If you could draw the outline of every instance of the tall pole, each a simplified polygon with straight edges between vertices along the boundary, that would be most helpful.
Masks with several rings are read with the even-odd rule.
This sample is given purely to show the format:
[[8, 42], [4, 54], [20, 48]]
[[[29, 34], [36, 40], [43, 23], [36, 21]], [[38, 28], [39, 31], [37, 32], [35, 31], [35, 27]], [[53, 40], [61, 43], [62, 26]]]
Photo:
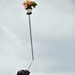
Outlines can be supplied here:
[[29, 26], [30, 36], [30, 40], [31, 48], [32, 56], [32, 60], [28, 68], [28, 70], [29, 70], [33, 62], [34, 58], [33, 47], [32, 35], [31, 25], [31, 21], [30, 14], [28, 14], [29, 22]]
[[32, 36], [31, 23], [30, 15], [32, 14], [32, 8], [35, 8], [37, 5], [37, 3], [33, 1], [29, 0], [26, 0], [23, 4], [23, 5], [25, 9], [26, 11], [27, 9], [27, 13], [26, 14], [28, 15], [29, 21], [29, 25], [30, 37], [31, 50], [32, 54], [32, 60], [28, 68], [28, 70], [29, 70], [32, 64], [34, 59], [33, 46]]

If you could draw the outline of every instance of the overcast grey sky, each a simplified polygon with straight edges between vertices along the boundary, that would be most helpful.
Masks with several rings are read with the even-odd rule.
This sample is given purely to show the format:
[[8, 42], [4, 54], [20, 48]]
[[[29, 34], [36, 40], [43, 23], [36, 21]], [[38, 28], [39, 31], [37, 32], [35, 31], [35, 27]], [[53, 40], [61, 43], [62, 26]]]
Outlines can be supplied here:
[[[75, 29], [75, 0], [35, 0], [38, 4], [39, 5], [35, 8], [37, 9], [33, 9], [33, 14], [31, 15], [32, 27], [33, 40], [34, 50], [35, 60], [31, 68], [30, 69], [31, 74], [29, 75], [75, 75]], [[26, 12], [23, 7], [22, 2], [23, 4], [24, 0], [0, 0], [0, 75], [16, 75], [17, 71], [21, 69], [27, 69], [31, 61], [31, 54], [29, 36], [29, 32], [28, 17], [26, 14]]]

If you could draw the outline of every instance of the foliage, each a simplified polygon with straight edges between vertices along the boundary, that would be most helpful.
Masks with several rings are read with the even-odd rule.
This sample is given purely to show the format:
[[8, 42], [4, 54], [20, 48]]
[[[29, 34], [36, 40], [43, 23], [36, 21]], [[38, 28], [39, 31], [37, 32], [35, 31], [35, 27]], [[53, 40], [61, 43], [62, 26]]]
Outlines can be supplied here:
[[37, 3], [33, 1], [29, 0], [26, 0], [23, 4], [23, 5], [25, 8], [26, 9], [31, 8], [31, 10], [33, 6], [35, 8], [37, 5]]

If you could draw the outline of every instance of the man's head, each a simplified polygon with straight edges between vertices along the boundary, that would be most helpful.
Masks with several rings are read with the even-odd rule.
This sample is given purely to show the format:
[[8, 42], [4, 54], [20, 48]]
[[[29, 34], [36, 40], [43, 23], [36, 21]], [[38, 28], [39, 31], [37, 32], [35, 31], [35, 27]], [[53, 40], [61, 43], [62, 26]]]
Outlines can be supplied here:
[[21, 70], [17, 72], [17, 75], [29, 75], [31, 73], [27, 70]]

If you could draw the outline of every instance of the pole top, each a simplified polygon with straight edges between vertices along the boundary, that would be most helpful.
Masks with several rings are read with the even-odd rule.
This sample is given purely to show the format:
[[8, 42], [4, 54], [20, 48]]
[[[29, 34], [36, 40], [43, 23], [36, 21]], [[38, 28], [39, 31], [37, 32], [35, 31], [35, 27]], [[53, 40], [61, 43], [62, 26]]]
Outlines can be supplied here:
[[25, 9], [26, 11], [27, 9], [27, 15], [31, 15], [32, 13], [32, 8], [35, 8], [37, 5], [37, 3], [33, 1], [30, 0], [26, 0], [23, 4], [23, 5]]
[[25, 14], [30, 15], [32, 14], [32, 10], [33, 9], [30, 8], [26, 9], [27, 13]]

